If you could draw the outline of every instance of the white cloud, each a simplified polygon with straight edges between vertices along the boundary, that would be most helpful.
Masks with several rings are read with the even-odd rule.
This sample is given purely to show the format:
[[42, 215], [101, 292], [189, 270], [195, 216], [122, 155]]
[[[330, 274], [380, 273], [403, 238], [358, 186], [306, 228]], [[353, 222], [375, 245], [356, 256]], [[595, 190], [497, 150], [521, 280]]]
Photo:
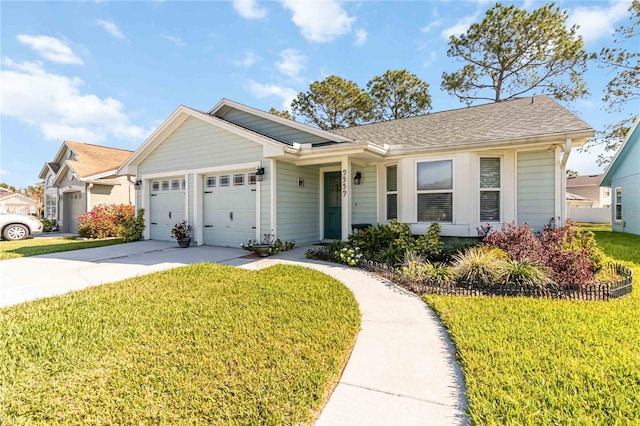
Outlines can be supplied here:
[[288, 76], [296, 79], [300, 79], [300, 74], [305, 67], [306, 57], [299, 52], [295, 49], [290, 48], [282, 51], [280, 53], [281, 60], [276, 62], [275, 65], [279, 71]]
[[298, 92], [291, 88], [278, 86], [271, 84], [264, 84], [258, 83], [252, 80], [248, 80], [248, 88], [251, 93], [259, 99], [271, 96], [279, 97], [282, 101], [282, 108], [289, 110], [292, 100], [297, 96]]
[[432, 49], [429, 53], [428, 58], [423, 61], [423, 67], [428, 68], [434, 63], [437, 57], [436, 52], [433, 50]]
[[429, 32], [433, 29], [443, 24], [441, 20], [436, 20], [431, 22], [425, 26], [420, 28], [420, 31], [424, 33], [428, 33]]
[[367, 39], [368, 33], [364, 30], [359, 28], [356, 32], [356, 40], [354, 41], [354, 45], [357, 46], [361, 46], [365, 44]]
[[101, 98], [93, 94], [82, 92], [83, 81], [77, 77], [71, 77], [47, 72], [39, 62], [16, 63], [3, 56], [0, 83], [0, 96], [3, 100], [0, 111], [2, 115], [10, 116], [38, 129], [45, 139], [58, 141], [67, 139], [93, 143], [101, 143], [111, 138], [130, 140], [142, 140], [150, 131], [133, 124], [123, 111], [124, 105], [119, 101], [111, 97]]
[[168, 40], [174, 43], [176, 46], [180, 47], [184, 47], [188, 44], [186, 42], [179, 37], [170, 35], [164, 35], [163, 37]]
[[570, 27], [575, 24], [579, 25], [578, 34], [582, 36], [585, 42], [589, 42], [611, 35], [614, 31], [618, 21], [629, 16], [628, 8], [631, 2], [626, 0], [622, 1], [613, 1], [607, 6], [581, 6], [575, 7], [570, 13], [566, 24]]
[[246, 50], [243, 58], [234, 62], [235, 66], [240, 66], [248, 68], [254, 65], [254, 64], [262, 59], [258, 56], [251, 50]]
[[478, 18], [478, 13], [473, 15], [467, 16], [460, 19], [452, 26], [444, 29], [441, 33], [441, 37], [448, 40], [451, 36], [455, 36], [459, 37], [461, 34], [465, 34], [469, 28]]
[[96, 23], [108, 32], [108, 33], [117, 38], [123, 39], [127, 38], [124, 35], [115, 23], [109, 21], [97, 19]]
[[233, 6], [237, 13], [242, 17], [246, 19], [261, 19], [265, 17], [267, 12], [266, 9], [259, 6], [258, 5], [256, 0], [233, 0]]
[[53, 62], [65, 64], [75, 64], [82, 65], [83, 61], [73, 53], [72, 49], [57, 38], [41, 35], [30, 35], [22, 34], [17, 36], [18, 41], [28, 46], [39, 54], [40, 56]]
[[11, 174], [8, 170], [2, 169], [0, 169], [0, 176], [6, 176], [10, 174]]
[[340, 36], [350, 32], [352, 24], [355, 22], [355, 18], [348, 16], [347, 12], [343, 9], [339, 2], [333, 0], [323, 1], [316, 1], [282, 0], [284, 7], [292, 12], [292, 20], [296, 26], [300, 28], [302, 34], [308, 41], [315, 42], [329, 42]]

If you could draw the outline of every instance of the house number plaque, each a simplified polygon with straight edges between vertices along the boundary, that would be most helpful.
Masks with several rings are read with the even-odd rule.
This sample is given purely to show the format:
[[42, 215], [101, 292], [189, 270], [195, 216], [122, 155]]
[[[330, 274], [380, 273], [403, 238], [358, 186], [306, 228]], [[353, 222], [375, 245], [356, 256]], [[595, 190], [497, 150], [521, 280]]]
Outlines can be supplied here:
[[345, 168], [342, 172], [342, 181], [343, 179], [342, 185], [342, 189], [343, 197], [346, 197], [347, 193], [347, 172]]

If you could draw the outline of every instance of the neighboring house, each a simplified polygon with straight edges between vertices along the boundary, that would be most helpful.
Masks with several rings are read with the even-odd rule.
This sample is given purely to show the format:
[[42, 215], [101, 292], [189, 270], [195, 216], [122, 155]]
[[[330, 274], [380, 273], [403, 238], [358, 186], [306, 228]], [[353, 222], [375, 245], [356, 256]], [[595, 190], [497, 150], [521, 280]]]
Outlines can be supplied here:
[[600, 184], [602, 186], [610, 187], [612, 195], [612, 208], [611, 214], [613, 231], [626, 232], [640, 235], [640, 129], [639, 125], [640, 116], [638, 116], [619, 149], [605, 172]]
[[477, 236], [477, 228], [485, 223], [498, 224], [505, 222], [527, 223], [538, 230], [551, 221], [566, 219], [565, 188], [566, 162], [573, 146], [581, 146], [594, 135], [594, 130], [585, 122], [546, 96], [519, 99], [337, 130], [330, 132], [289, 120], [225, 99], [207, 113], [181, 106], [163, 123], [123, 165], [117, 173], [132, 175], [141, 183], [136, 200], [137, 206], [145, 209], [145, 238], [171, 241], [171, 227], [185, 218], [193, 225], [195, 243], [236, 247], [250, 239], [260, 239], [264, 233], [272, 233], [282, 240], [295, 240], [298, 244], [346, 238], [357, 225], [384, 223], [393, 218], [411, 224], [414, 234], [424, 233], [432, 222], [439, 222], [445, 236]]
[[13, 214], [34, 215], [38, 215], [38, 202], [21, 194], [10, 191], [5, 188], [0, 188], [0, 213]]
[[[598, 175], [591, 175], [581, 176], [579, 175], [567, 177], [566, 187], [567, 193], [567, 201], [571, 207], [581, 207], [598, 208], [611, 207], [611, 193], [610, 188], [599, 186], [601, 180], [604, 175], [600, 174]], [[592, 204], [590, 205], [571, 205], [571, 201], [575, 201], [569, 199], [569, 194], [577, 195], [585, 199], [591, 200]]]
[[581, 196], [570, 192], [566, 192], [566, 196], [567, 206], [569, 209], [574, 208], [592, 208], [595, 203], [593, 199]]
[[39, 175], [45, 181], [45, 218], [56, 220], [61, 231], [66, 232], [77, 233], [78, 227], [78, 217], [100, 204], [130, 204], [134, 202], [135, 193], [132, 182], [125, 176], [119, 176], [114, 173], [131, 155], [132, 151], [118, 149], [69, 141], [64, 141], [53, 161], [45, 163]]

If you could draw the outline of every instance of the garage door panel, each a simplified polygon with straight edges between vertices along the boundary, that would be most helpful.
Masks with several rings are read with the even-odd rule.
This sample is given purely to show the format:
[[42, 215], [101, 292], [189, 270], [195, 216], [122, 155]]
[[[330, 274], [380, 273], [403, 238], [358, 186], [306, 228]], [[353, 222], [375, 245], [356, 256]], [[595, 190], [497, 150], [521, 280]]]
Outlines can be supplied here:
[[[167, 241], [173, 241], [171, 230], [175, 224], [186, 219], [184, 206], [185, 204], [185, 191], [181, 189], [179, 190], [162, 190], [160, 185], [157, 191], [152, 190], [150, 197], [150, 236], [152, 240]], [[173, 179], [163, 179], [164, 183]], [[173, 178], [174, 181], [179, 178]]]
[[203, 202], [204, 218], [204, 244], [222, 246], [237, 247], [242, 243], [246, 243], [248, 239], [255, 239], [256, 205], [256, 196], [255, 185], [246, 185], [241, 185], [224, 187], [206, 188], [204, 192]]

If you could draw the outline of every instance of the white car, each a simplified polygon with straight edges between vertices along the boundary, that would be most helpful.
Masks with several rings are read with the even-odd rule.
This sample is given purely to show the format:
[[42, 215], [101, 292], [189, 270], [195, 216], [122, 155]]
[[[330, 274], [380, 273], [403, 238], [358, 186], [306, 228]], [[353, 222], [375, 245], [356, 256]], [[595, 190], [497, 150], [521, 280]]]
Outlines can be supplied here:
[[0, 229], [3, 240], [21, 240], [33, 235], [42, 233], [43, 229], [43, 225], [41, 221], [34, 216], [14, 214], [0, 214]]

